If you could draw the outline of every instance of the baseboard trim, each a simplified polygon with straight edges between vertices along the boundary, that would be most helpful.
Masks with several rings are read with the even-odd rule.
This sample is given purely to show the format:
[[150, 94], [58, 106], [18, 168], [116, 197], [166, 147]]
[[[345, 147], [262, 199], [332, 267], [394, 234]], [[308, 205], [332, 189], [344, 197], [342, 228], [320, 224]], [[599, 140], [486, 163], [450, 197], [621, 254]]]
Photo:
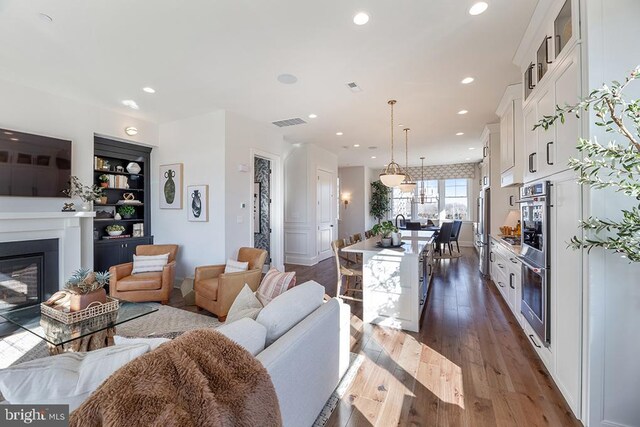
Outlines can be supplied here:
[[293, 255], [285, 255], [285, 263], [290, 264], [306, 266], [312, 266], [317, 264], [318, 262], [317, 257], [308, 257]]

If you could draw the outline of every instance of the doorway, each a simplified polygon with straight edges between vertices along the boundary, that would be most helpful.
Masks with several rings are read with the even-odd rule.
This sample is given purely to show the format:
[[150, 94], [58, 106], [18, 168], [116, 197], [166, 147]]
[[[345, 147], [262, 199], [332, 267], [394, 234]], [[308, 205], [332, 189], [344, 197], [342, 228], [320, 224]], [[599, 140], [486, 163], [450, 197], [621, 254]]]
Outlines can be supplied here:
[[253, 213], [254, 247], [260, 249], [267, 250], [267, 258], [265, 262], [265, 272], [271, 267], [271, 232], [272, 234], [271, 221], [272, 215], [271, 211], [272, 199], [271, 195], [272, 183], [272, 174], [271, 161], [265, 157], [254, 156], [254, 179], [253, 202]]
[[318, 236], [317, 240], [318, 248], [318, 262], [328, 258], [332, 256], [332, 252], [331, 243], [334, 237], [334, 215], [336, 211], [334, 200], [334, 185], [335, 181], [333, 173], [318, 168], [317, 173], [318, 178], [317, 183], [317, 214]]

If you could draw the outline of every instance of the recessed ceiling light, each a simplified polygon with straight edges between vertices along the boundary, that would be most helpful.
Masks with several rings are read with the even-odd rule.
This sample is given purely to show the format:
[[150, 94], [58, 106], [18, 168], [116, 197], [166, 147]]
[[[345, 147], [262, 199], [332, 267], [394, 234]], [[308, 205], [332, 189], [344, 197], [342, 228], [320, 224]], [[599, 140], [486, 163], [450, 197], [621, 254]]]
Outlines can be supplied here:
[[461, 83], [466, 85], [467, 84], [473, 83], [474, 79], [473, 77], [467, 77], [465, 78], [461, 81]]
[[144, 86], [143, 91], [150, 94], [154, 94], [156, 92], [155, 89], [154, 89], [150, 87], [145, 87]]
[[299, 143], [294, 143], [293, 146], [295, 147], [299, 147], [302, 145]]
[[39, 18], [44, 22], [49, 23], [50, 23], [54, 20], [53, 19], [50, 15], [43, 13], [38, 13]]
[[404, 125], [402, 124], [398, 124], [398, 127], [404, 127]]
[[371, 159], [376, 159], [376, 156], [371, 156]]
[[468, 161], [471, 159], [469, 158], [464, 159], [467, 161]]
[[338, 136], [342, 136], [343, 134], [343, 132], [336, 132], [337, 137]]
[[456, 114], [463, 115], [468, 113], [468, 111], [466, 110], [461, 110]]
[[312, 113], [313, 114], [309, 114], [308, 117], [308, 118], [313, 119], [317, 118], [317, 115]]
[[455, 134], [457, 135], [455, 136], [461, 136], [465, 134], [463, 132], [459, 132]]
[[134, 100], [124, 100], [123, 99], [122, 104], [133, 109], [137, 110], [140, 108]]
[[474, 16], [479, 15], [486, 11], [488, 7], [487, 3], [483, 1], [481, 1], [474, 3], [470, 8], [468, 12], [469, 12], [469, 14]]
[[11, 141], [19, 141], [19, 139], [17, 138], [10, 138]]
[[353, 20], [354, 24], [359, 25], [365, 25], [369, 20], [369, 16], [367, 13], [361, 12], [356, 14], [353, 18]]
[[360, 147], [360, 144], [355, 144], [352, 146], [356, 148]]
[[470, 147], [467, 149], [471, 150], [475, 150], [475, 147]]
[[282, 74], [277, 77], [277, 79], [280, 83], [287, 84], [293, 84], [297, 82], [297, 77], [291, 74]]

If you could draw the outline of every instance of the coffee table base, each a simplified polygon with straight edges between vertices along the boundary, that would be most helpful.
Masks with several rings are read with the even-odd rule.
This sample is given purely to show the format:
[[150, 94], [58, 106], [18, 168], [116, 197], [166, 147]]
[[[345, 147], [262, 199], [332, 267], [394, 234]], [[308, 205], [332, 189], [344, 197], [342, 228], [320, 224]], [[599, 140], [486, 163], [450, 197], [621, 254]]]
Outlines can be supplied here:
[[112, 327], [72, 341], [64, 344], [58, 345], [48, 344], [48, 349], [51, 356], [69, 352], [85, 352], [99, 349], [114, 345], [114, 337], [116, 332], [116, 328]]

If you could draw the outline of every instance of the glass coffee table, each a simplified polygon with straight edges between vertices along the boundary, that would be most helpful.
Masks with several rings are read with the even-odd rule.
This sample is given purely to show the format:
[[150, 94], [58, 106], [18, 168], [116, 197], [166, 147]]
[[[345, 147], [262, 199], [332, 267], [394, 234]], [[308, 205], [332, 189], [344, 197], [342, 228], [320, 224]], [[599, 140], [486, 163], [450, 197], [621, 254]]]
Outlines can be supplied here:
[[0, 317], [32, 333], [47, 342], [50, 354], [54, 355], [69, 351], [75, 352], [80, 351], [89, 351], [113, 345], [113, 337], [115, 333], [116, 326], [154, 312], [158, 309], [146, 304], [129, 302], [120, 300], [118, 310], [72, 324], [66, 324], [42, 314], [40, 304], [5, 312], [0, 312]]

